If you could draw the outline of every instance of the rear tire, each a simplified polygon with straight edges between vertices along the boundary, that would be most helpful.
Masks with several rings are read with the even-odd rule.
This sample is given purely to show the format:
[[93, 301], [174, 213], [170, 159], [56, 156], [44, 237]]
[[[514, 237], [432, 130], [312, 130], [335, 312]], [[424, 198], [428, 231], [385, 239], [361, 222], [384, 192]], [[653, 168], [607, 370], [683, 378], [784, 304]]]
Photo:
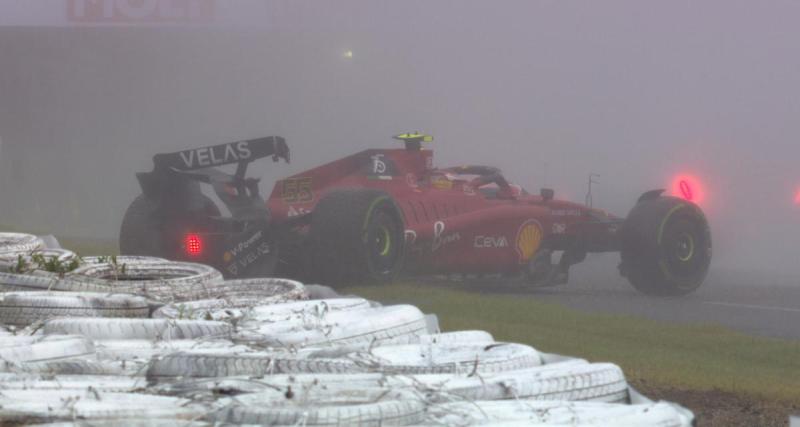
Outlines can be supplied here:
[[663, 296], [679, 296], [691, 293], [701, 285], [707, 274], [711, 258], [711, 241], [709, 225], [704, 215], [698, 206], [690, 202], [673, 197], [660, 197], [655, 199], [641, 202], [632, 209], [620, 231], [621, 251], [622, 260], [621, 271], [636, 289], [648, 295]]
[[359, 283], [387, 283], [393, 280], [402, 268], [405, 248], [403, 220], [399, 209], [393, 199], [386, 192], [370, 189], [348, 189], [333, 191], [324, 196], [319, 202], [312, 213], [310, 236], [310, 274], [315, 281], [332, 286]]
[[[165, 245], [163, 225], [157, 217], [157, 203], [143, 195], [139, 195], [129, 206], [124, 216], [120, 230], [119, 242], [121, 255], [151, 256], [171, 259], [175, 259], [175, 254]], [[210, 216], [220, 216], [220, 211], [210, 198], [203, 196], [205, 210], [203, 214]]]

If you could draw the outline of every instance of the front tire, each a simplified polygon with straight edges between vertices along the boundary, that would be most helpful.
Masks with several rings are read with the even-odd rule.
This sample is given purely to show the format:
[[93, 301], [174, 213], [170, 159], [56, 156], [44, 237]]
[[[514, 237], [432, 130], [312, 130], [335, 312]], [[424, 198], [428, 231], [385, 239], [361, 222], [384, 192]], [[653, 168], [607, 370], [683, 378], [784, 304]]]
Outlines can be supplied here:
[[698, 206], [685, 200], [673, 197], [660, 197], [640, 202], [631, 210], [620, 231], [621, 253], [622, 260], [621, 271], [636, 289], [648, 295], [663, 296], [681, 296], [693, 292], [702, 284], [707, 274], [711, 258], [711, 241], [709, 225], [704, 215]]
[[399, 208], [391, 197], [385, 192], [371, 189], [346, 189], [332, 191], [324, 196], [316, 206], [312, 214], [310, 234], [309, 236], [311, 264], [309, 273], [313, 280], [333, 286], [362, 283], [387, 283], [392, 281], [402, 269], [405, 248], [404, 233], [404, 223]]

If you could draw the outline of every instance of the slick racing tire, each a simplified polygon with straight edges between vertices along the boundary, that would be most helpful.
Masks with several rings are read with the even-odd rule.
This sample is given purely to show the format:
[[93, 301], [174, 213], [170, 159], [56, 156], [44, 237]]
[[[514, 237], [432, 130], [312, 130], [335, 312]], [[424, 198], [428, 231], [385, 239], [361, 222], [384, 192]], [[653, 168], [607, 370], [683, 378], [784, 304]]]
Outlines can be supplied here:
[[18, 233], [8, 233], [4, 232], [0, 234], [0, 253], [9, 252], [27, 252], [35, 250], [44, 249], [45, 245], [44, 241], [34, 235]]
[[49, 292], [19, 292], [17, 293], [6, 293], [0, 301], [0, 323], [18, 326], [27, 326], [37, 321], [44, 320], [54, 317], [106, 317], [144, 318], [149, 316], [149, 307], [146, 299], [132, 295], [120, 294]]
[[229, 324], [221, 322], [193, 320], [141, 319], [101, 318], [63, 318], [48, 320], [43, 327], [45, 335], [64, 334], [82, 335], [97, 340], [141, 339], [158, 340], [191, 339], [199, 338], [218, 339], [226, 339], [230, 338], [232, 328]]
[[[162, 223], [156, 218], [157, 203], [143, 195], [139, 195], [129, 206], [125, 212], [120, 230], [119, 241], [120, 253], [124, 255], [134, 255], [167, 258], [174, 258], [174, 253], [164, 239], [165, 231]], [[209, 197], [201, 196], [204, 209], [203, 215], [214, 216], [220, 216], [220, 210]]]
[[711, 259], [711, 239], [709, 226], [705, 216], [697, 205], [682, 199], [671, 197], [659, 197], [640, 202], [631, 210], [620, 231], [621, 254], [622, 262], [620, 266], [621, 272], [637, 290], [649, 295], [662, 296], [679, 296], [689, 294], [698, 288], [706, 277]]
[[409, 393], [393, 391], [385, 388], [357, 388], [344, 385], [340, 387], [300, 389], [287, 392], [272, 390], [238, 396], [222, 401], [228, 405], [209, 417], [217, 422], [236, 424], [328, 426], [387, 426], [420, 425], [424, 419], [426, 406], [422, 398]]
[[386, 283], [392, 281], [402, 268], [405, 248], [404, 233], [404, 224], [400, 210], [392, 198], [385, 192], [372, 189], [343, 189], [329, 192], [317, 204], [312, 215], [309, 239], [310, 243], [310, 263], [309, 274], [314, 282], [334, 286], [339, 286], [357, 283]]

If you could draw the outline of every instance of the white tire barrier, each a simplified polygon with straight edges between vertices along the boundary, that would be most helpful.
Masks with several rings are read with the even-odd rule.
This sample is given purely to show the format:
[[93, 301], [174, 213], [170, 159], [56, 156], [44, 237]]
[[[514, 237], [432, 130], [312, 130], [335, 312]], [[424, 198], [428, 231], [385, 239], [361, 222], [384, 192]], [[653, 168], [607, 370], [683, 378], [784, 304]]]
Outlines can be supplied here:
[[530, 346], [510, 343], [497, 343], [489, 344], [482, 343], [478, 344], [435, 344], [388, 346], [375, 348], [370, 351], [368, 355], [356, 354], [352, 357], [364, 356], [366, 361], [375, 363], [380, 371], [390, 374], [430, 374], [451, 373], [474, 374], [495, 373], [518, 370], [535, 367], [541, 365], [541, 358], [538, 352]]
[[19, 233], [12, 233], [2, 232], [0, 235], [0, 253], [7, 252], [27, 252], [40, 249], [44, 249], [45, 247], [44, 241], [34, 235]]
[[20, 292], [18, 293], [6, 293], [0, 301], [0, 322], [10, 325], [19, 326], [26, 326], [37, 321], [44, 320], [54, 317], [107, 317], [142, 318], [149, 316], [149, 307], [147, 301], [141, 297], [123, 294], [79, 293], [53, 292]]
[[230, 325], [222, 322], [208, 321], [153, 319], [128, 319], [112, 318], [108, 319], [92, 318], [64, 318], [62, 319], [53, 319], [46, 322], [43, 329], [46, 335], [65, 334], [83, 335], [92, 339], [101, 340], [137, 339], [154, 340], [199, 339], [230, 339], [232, 329]]
[[92, 341], [80, 336], [65, 336], [42, 336], [0, 337], [0, 360], [7, 363], [36, 362], [44, 362], [94, 355], [95, 349]]
[[118, 292], [123, 292], [140, 294], [159, 301], [166, 302], [200, 299], [204, 293], [204, 287], [222, 282], [222, 273], [209, 266], [199, 264], [179, 262], [164, 262], [120, 264], [118, 260], [117, 264], [108, 263], [88, 265], [78, 268], [66, 277], [79, 280], [83, 277], [99, 279]]
[[415, 342], [419, 336], [428, 332], [424, 314], [415, 307], [407, 305], [390, 306], [348, 311], [335, 311], [316, 318], [306, 318], [301, 322], [293, 321], [269, 323], [243, 321], [240, 325], [241, 331], [236, 335], [234, 340], [257, 343], [277, 347], [296, 347], [334, 345], [358, 345], [367, 346], [379, 344], [386, 341], [399, 342]]
[[425, 416], [425, 403], [415, 396], [396, 392], [383, 388], [354, 388], [342, 387], [337, 389], [328, 389], [314, 388], [307, 390], [299, 389], [290, 393], [271, 391], [242, 395], [222, 402], [227, 405], [209, 417], [213, 420], [222, 423], [242, 424], [327, 426], [336, 425], [359, 426], [393, 426], [416, 425], [423, 421]]
[[694, 417], [681, 408], [664, 402], [634, 405], [621, 405], [587, 402], [544, 402], [517, 400], [515, 401], [478, 401], [435, 405], [429, 408], [429, 421], [434, 425], [496, 425], [543, 426], [597, 427], [601, 426], [636, 427], [654, 426], [663, 427], [690, 427]]

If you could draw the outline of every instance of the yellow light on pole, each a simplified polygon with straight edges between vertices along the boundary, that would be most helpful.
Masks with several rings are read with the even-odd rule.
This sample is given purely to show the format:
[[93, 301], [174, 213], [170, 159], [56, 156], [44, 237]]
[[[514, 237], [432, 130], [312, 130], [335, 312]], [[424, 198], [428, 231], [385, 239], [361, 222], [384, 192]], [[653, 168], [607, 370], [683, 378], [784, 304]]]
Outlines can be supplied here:
[[347, 50], [343, 53], [343, 57], [346, 59], [352, 59], [353, 57], [353, 51], [351, 50]]

